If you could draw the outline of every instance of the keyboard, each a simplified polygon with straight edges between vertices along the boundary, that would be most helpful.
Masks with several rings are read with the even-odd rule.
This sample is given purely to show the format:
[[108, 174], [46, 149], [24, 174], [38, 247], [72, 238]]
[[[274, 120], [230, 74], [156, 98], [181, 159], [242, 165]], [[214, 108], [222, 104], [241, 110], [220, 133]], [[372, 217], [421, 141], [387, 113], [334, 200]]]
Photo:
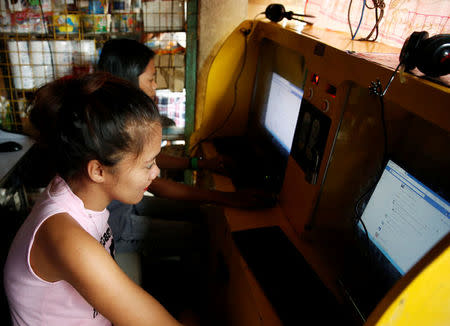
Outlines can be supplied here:
[[269, 148], [265, 146], [264, 150], [244, 136], [237, 136], [235, 137], [226, 137], [214, 139], [213, 143], [218, 153], [229, 158], [230, 164], [225, 163], [225, 169], [230, 177], [236, 189], [256, 188], [265, 190], [269, 192], [278, 193], [281, 188], [284, 176], [285, 165], [284, 158], [279, 158], [276, 153], [269, 152]]
[[232, 237], [240, 252], [282, 322], [284, 326], [299, 325], [349, 325], [340, 306], [333, 295], [324, 285], [308, 263], [279, 227], [266, 227], [233, 232]]

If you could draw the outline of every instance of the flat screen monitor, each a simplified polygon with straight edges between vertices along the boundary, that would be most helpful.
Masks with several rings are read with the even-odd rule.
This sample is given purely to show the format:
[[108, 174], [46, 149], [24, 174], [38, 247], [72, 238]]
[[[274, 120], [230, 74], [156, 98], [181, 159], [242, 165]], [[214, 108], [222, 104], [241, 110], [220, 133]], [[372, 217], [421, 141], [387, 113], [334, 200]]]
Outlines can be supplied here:
[[[378, 253], [394, 272], [403, 275], [407, 272], [440, 240], [450, 232], [449, 203], [393, 161], [389, 160], [362, 214], [361, 219], [367, 230], [369, 240], [371, 247], [375, 247]], [[358, 225], [360, 232], [364, 232], [361, 220]]]
[[263, 126], [270, 135], [285, 151], [290, 152], [292, 144], [301, 103], [303, 96], [303, 90], [273, 71], [271, 78], [267, 102], [263, 116]]

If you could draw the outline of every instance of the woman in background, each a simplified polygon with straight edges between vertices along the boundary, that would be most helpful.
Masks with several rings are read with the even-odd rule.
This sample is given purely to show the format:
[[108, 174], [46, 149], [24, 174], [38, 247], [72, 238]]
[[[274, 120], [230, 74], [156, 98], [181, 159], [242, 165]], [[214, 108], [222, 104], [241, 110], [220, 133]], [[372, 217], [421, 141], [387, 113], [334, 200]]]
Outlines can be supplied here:
[[[118, 251], [135, 251], [142, 247], [142, 242], [147, 238], [152, 238], [164, 239], [163, 232], [169, 236], [185, 238], [190, 236], [182, 233], [190, 229], [185, 223], [177, 224], [173, 219], [189, 220], [191, 208], [196, 206], [192, 203], [211, 203], [234, 207], [251, 208], [266, 207], [274, 204], [271, 194], [258, 191], [224, 192], [204, 189], [183, 184], [165, 178], [156, 178], [149, 187], [149, 191], [158, 197], [166, 200], [157, 200], [147, 197], [138, 205], [132, 206], [114, 202], [108, 207], [111, 213], [110, 222], [113, 233], [118, 241], [117, 246]], [[101, 51], [97, 69], [111, 73], [118, 77], [125, 79], [142, 89], [151, 98], [156, 101], [155, 53], [143, 44], [131, 39], [113, 39], [106, 42]], [[192, 168], [189, 158], [172, 156], [161, 153], [157, 158], [157, 165], [163, 169], [185, 169]], [[219, 170], [222, 161], [219, 157], [211, 160], [197, 160], [197, 168]], [[178, 205], [174, 202], [168, 200], [178, 200]], [[174, 241], [169, 241], [169, 245], [173, 245]], [[131, 220], [134, 220], [133, 225], [129, 225]], [[180, 243], [181, 248], [186, 244]], [[171, 221], [166, 224], [167, 218]], [[159, 245], [164, 246], [160, 240]], [[131, 214], [132, 219], [128, 218]], [[151, 232], [150, 236], [147, 232]]]

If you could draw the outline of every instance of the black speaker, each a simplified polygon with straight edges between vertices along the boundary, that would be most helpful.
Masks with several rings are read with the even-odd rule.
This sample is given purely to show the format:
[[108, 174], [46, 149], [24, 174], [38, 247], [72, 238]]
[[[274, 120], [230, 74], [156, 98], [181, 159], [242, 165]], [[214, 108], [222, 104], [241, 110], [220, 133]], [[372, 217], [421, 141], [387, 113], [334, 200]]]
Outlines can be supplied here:
[[267, 18], [273, 22], [278, 22], [285, 18], [289, 20], [293, 19], [296, 20], [310, 24], [312, 23], [301, 20], [293, 16], [303, 17], [314, 18], [316, 17], [312, 15], [298, 14], [297, 14], [291, 11], [286, 11], [284, 6], [281, 4], [269, 4], [264, 12], [266, 17]]
[[269, 5], [268, 5], [265, 11], [265, 14], [266, 18], [267, 18], [273, 22], [278, 22], [282, 20], [285, 16], [286, 12], [284, 6], [280, 4], [271, 4]]
[[426, 75], [433, 77], [443, 76], [450, 73], [450, 34], [440, 34], [430, 37], [427, 31], [416, 32], [411, 34], [406, 40], [402, 48], [399, 59], [404, 66], [406, 71], [410, 71], [416, 67]]

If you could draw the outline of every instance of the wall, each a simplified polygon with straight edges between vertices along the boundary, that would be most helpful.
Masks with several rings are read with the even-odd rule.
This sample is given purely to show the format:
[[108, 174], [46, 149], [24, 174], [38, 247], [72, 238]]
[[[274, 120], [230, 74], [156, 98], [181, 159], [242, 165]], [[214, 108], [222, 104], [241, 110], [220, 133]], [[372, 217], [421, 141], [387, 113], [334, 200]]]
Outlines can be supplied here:
[[[215, 57], [223, 43], [233, 30], [243, 21], [247, 19], [254, 19], [257, 14], [264, 11], [267, 5], [275, 2], [268, 0], [198, 0], [198, 42], [197, 73], [197, 89], [195, 109], [195, 129], [199, 129], [203, 116], [204, 102], [208, 72]], [[292, 10], [299, 13], [303, 12], [305, 0], [288, 0], [282, 2], [287, 10]], [[257, 19], [263, 19], [265, 15], [259, 15]]]

